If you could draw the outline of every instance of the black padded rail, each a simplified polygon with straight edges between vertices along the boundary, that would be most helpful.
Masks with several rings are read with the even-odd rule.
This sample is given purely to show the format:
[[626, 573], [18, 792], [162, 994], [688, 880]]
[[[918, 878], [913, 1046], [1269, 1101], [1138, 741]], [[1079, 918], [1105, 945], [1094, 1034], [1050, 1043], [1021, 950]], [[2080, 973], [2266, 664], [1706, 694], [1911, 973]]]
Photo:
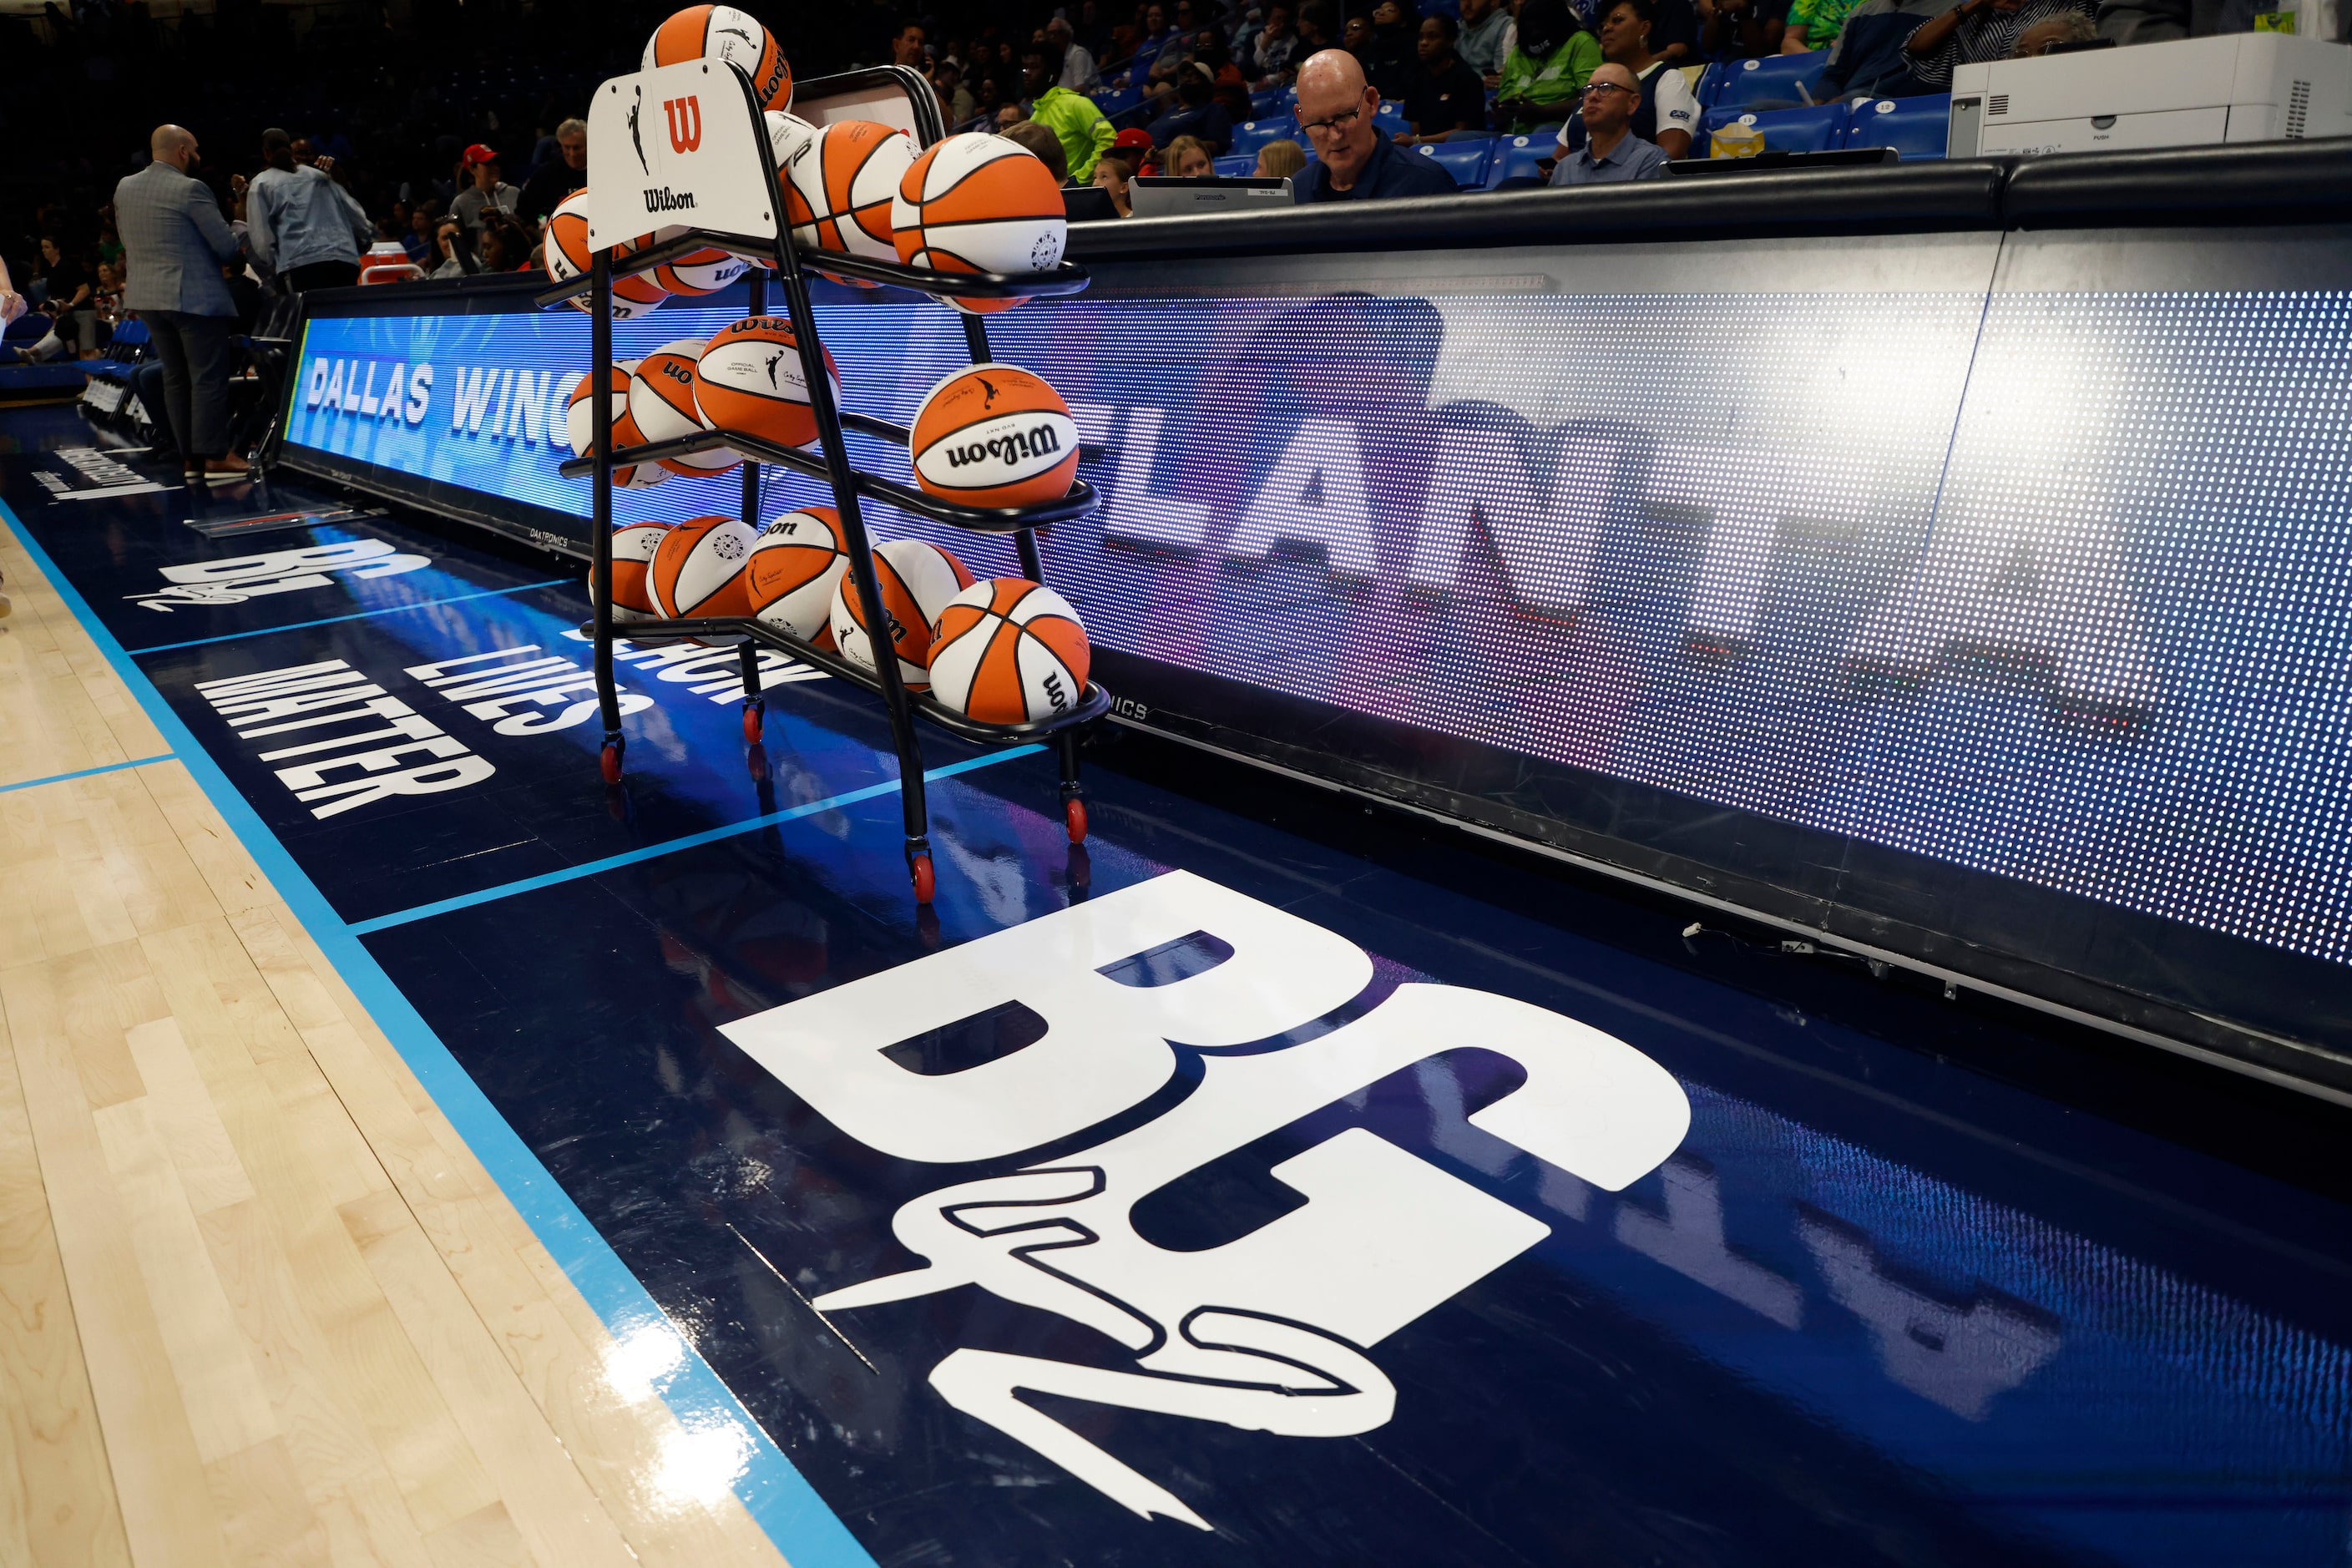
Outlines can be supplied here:
[[1789, 235], [1894, 233], [2000, 229], [2002, 161], [1986, 160], [1764, 173], [1733, 177], [1413, 198], [1381, 202], [1322, 204], [1255, 213], [1095, 222], [1070, 226], [1068, 255], [1076, 260], [1160, 259], [1192, 255], [1293, 254], [1546, 244], [1618, 243]]
[[2252, 145], [2061, 155], [2020, 162], [2007, 181], [2002, 205], [2011, 227], [2028, 228], [2197, 226], [2200, 225], [2335, 223], [2352, 219], [2352, 137]]

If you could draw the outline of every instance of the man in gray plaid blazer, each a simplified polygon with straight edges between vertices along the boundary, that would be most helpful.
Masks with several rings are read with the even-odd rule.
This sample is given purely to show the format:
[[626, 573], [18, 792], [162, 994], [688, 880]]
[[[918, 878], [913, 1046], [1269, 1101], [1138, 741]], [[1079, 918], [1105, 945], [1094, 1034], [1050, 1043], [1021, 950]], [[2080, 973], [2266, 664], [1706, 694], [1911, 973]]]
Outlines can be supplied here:
[[222, 216], [212, 191], [189, 174], [198, 149], [194, 136], [182, 127], [165, 124], [152, 132], [151, 164], [120, 182], [114, 195], [114, 211], [128, 268], [123, 303], [147, 323], [163, 366], [164, 409], [191, 483], [245, 474], [247, 465], [227, 457], [227, 340], [236, 311], [221, 268], [239, 254], [241, 242]]

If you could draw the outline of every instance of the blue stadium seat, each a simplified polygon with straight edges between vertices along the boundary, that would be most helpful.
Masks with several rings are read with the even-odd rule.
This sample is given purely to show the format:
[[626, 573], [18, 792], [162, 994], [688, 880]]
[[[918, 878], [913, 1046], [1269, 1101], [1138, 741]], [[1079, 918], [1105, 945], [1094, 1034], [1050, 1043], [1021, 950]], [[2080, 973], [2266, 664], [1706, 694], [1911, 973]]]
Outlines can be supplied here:
[[1257, 161], [1255, 153], [1230, 154], [1213, 160], [1214, 171], [1220, 177], [1246, 177], [1252, 175], [1255, 169]]
[[1125, 89], [1107, 89], [1091, 95], [1096, 105], [1106, 117], [1114, 117], [1136, 107], [1141, 102], [1142, 94], [1139, 89], [1130, 87]]
[[1272, 142], [1284, 139], [1303, 140], [1297, 122], [1292, 116], [1285, 115], [1276, 119], [1246, 121], [1234, 128], [1230, 152], [1235, 155], [1246, 153], [1254, 157], [1258, 151]]
[[1457, 139], [1443, 143], [1419, 143], [1413, 149], [1413, 153], [1432, 159], [1446, 168], [1460, 187], [1466, 189], [1482, 189], [1486, 183], [1487, 170], [1497, 139], [1489, 137]]
[[1275, 118], [1287, 111], [1293, 98], [1293, 89], [1283, 88], [1273, 88], [1253, 93], [1251, 99], [1254, 115], [1259, 119]]
[[1705, 147], [1715, 131], [1735, 121], [1748, 121], [1764, 135], [1766, 152], [1818, 152], [1832, 150], [1843, 146], [1849, 115], [1845, 105], [1835, 105], [1759, 111], [1724, 108], [1706, 110], [1703, 116], [1699, 142]]
[[1854, 105], [1844, 145], [1855, 149], [1892, 147], [1904, 161], [1942, 159], [1946, 156], [1950, 100], [1948, 94], [1870, 101]]
[[1402, 127], [1402, 105], [1395, 100], [1383, 100], [1376, 111], [1376, 120], [1381, 123], [1381, 128], [1394, 134]]
[[1806, 53], [1731, 62], [1724, 68], [1724, 76], [1712, 100], [1701, 100], [1706, 108], [1770, 109], [1806, 104], [1828, 62], [1828, 50], [1813, 50]]
[[1737, 62], [1716, 62], [1706, 66], [1695, 88], [1695, 93], [1702, 109], [1713, 107], [1723, 89], [1729, 73], [1736, 68]]
[[1485, 185], [1488, 190], [1498, 189], [1507, 181], [1516, 179], [1542, 178], [1542, 172], [1538, 165], [1538, 159], [1549, 156], [1557, 142], [1553, 136], [1530, 133], [1496, 138]]

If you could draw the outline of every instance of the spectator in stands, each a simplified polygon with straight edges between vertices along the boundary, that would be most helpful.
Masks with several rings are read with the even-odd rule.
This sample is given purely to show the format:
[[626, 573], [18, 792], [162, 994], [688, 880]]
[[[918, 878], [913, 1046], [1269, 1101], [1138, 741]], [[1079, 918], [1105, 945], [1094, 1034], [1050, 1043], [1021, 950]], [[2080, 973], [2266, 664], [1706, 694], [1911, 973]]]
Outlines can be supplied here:
[[373, 228], [361, 204], [331, 177], [335, 161], [320, 157], [308, 168], [294, 163], [291, 140], [283, 130], [272, 128], [262, 134], [263, 169], [247, 184], [241, 176], [231, 179], [231, 192], [246, 196], [248, 247], [257, 259], [281, 279], [289, 292], [356, 284], [360, 254], [373, 242]]
[[2094, 0], [1967, 0], [1954, 9], [1920, 24], [1905, 45], [1912, 76], [1924, 90], [1949, 90], [1955, 67], [2011, 58], [2022, 36], [2048, 21], [2095, 17]]
[[1854, 98], [1881, 98], [1917, 92], [1904, 47], [1919, 23], [1953, 9], [1958, 0], [1864, 0], [1850, 12], [1812, 95], [1817, 101], [1828, 102]]
[[587, 126], [579, 118], [567, 118], [554, 131], [555, 155], [536, 170], [522, 188], [516, 213], [534, 226], [542, 226], [562, 200], [587, 184]]
[[1233, 123], [1227, 110], [1213, 100], [1213, 81], [1209, 67], [1200, 62], [1190, 62], [1179, 80], [1177, 106], [1152, 123], [1149, 129], [1154, 144], [1165, 146], [1180, 136], [1194, 136], [1210, 145], [1219, 156], [1231, 145]]
[[1415, 32], [1405, 19], [1406, 12], [1401, 0], [1381, 0], [1371, 14], [1370, 37], [1366, 60], [1368, 79], [1384, 99], [1402, 102], [1410, 89], [1417, 66]]
[[1780, 53], [1791, 0], [1698, 0], [1701, 52], [1711, 61], [1769, 58]]
[[1304, 150], [1294, 141], [1284, 138], [1269, 142], [1260, 149], [1253, 174], [1256, 178], [1285, 178], [1297, 180], [1306, 165]]
[[412, 213], [409, 230], [400, 237], [403, 246], [412, 262], [429, 270], [434, 251], [433, 233], [440, 216], [437, 203], [428, 199], [417, 203]]
[[1577, 110], [1584, 86], [1602, 59], [1601, 45], [1566, 0], [1523, 0], [1517, 21], [1517, 38], [1501, 68], [1496, 111], [1499, 123], [1509, 131], [1526, 132], [1542, 125], [1562, 123]]
[[1017, 99], [1001, 106], [991, 129], [1000, 133], [1013, 125], [1027, 121], [1029, 117], [1025, 109]]
[[1057, 184], [1071, 184], [1071, 174], [1064, 144], [1057, 134], [1046, 125], [1031, 118], [1019, 122], [998, 133], [1037, 156], [1054, 176]]
[[1247, 75], [1254, 85], [1263, 88], [1279, 84], [1286, 71], [1290, 68], [1299, 42], [1288, 6], [1276, 4], [1267, 10], [1265, 24], [1252, 42]]
[[1117, 85], [1141, 88], [1147, 84], [1160, 52], [1179, 37], [1167, 22], [1165, 9], [1155, 2], [1145, 8], [1142, 36], [1138, 39], [1127, 70], [1121, 75]]
[[953, 63], [943, 62], [935, 68], [933, 84], [940, 100], [943, 118], [951, 128], [971, 119], [978, 111], [977, 101], [962, 79], [961, 68]]
[[1320, 158], [1293, 187], [1299, 203], [1376, 199], [1450, 194], [1457, 189], [1452, 175], [1435, 162], [1400, 151], [1375, 121], [1381, 99], [1353, 56], [1342, 50], [1326, 50], [1309, 58], [1299, 69], [1297, 117]]
[[1187, 178], [1211, 177], [1215, 174], [1213, 157], [1207, 146], [1197, 137], [1181, 134], [1170, 142], [1163, 156], [1164, 166], [1171, 175]]
[[1141, 153], [1132, 146], [1116, 146], [1098, 158], [1091, 184], [1108, 194], [1119, 218], [1131, 216], [1129, 184], [1141, 167]]
[[531, 237], [518, 220], [503, 211], [493, 209], [484, 213], [480, 237], [480, 260], [484, 273], [503, 273], [527, 269], [530, 265]]
[[521, 191], [501, 181], [499, 157], [495, 148], [477, 142], [465, 150], [465, 166], [472, 184], [457, 194], [450, 205], [450, 215], [464, 224], [470, 236], [478, 236], [485, 209], [493, 206], [510, 215], [518, 211]]
[[1029, 45], [1024, 56], [1024, 91], [1030, 96], [1029, 118], [1049, 129], [1060, 140], [1069, 176], [1089, 181], [1096, 160], [1112, 142], [1115, 132], [1093, 100], [1059, 84], [1064, 65], [1054, 45], [1049, 41]]
[[1453, 19], [1440, 11], [1422, 19], [1418, 46], [1418, 65], [1402, 102], [1402, 115], [1412, 132], [1396, 138], [1401, 146], [1418, 141], [1444, 141], [1458, 131], [1483, 132], [1486, 127], [1485, 89], [1481, 76], [1460, 59], [1454, 50], [1459, 28]]
[[926, 45], [925, 29], [913, 20], [901, 23], [889, 41], [891, 63], [915, 71], [929, 79], [932, 68]]
[[1857, 0], [1790, 0], [1780, 53], [1794, 54], [1828, 48], [1837, 40], [1848, 14], [1854, 8]]
[[5, 258], [0, 258], [0, 328], [24, 317], [29, 308], [28, 302], [21, 293], [16, 292]]
[[998, 111], [1003, 106], [1003, 96], [993, 77], [982, 79], [977, 89], [975, 120], [983, 122], [992, 128], [996, 122]]
[[182, 127], [165, 123], [152, 133], [150, 164], [119, 183], [113, 197], [131, 272], [124, 303], [144, 320], [165, 368], [163, 404], [189, 479], [200, 480], [212, 474], [242, 474], [246, 466], [226, 457], [227, 339], [236, 307], [221, 270], [240, 250], [211, 190], [188, 174], [197, 156], [196, 138]]
[[1600, 25], [1601, 51], [1605, 60], [1627, 67], [1641, 87], [1642, 96], [1632, 121], [1633, 134], [1663, 149], [1670, 159], [1686, 156], [1701, 116], [1695, 94], [1682, 72], [1651, 49], [1651, 36], [1656, 17], [1655, 0], [1615, 0]]
[[1656, 178], [1664, 172], [1668, 157], [1660, 147], [1634, 134], [1631, 128], [1634, 111], [1643, 96], [1639, 81], [1626, 66], [1607, 62], [1596, 69], [1583, 94], [1581, 112], [1586, 136], [1581, 148], [1561, 152], [1549, 182], [1557, 187]]
[[467, 232], [462, 221], [452, 215], [440, 219], [435, 234], [435, 264], [427, 269], [426, 278], [435, 280], [468, 277], [478, 269]]
[[2012, 58], [2039, 58], [2060, 45], [2077, 45], [2094, 43], [2098, 37], [2095, 21], [2079, 13], [2048, 18], [2021, 33]]
[[1057, 14], [1047, 23], [1045, 31], [1046, 44], [1059, 53], [1061, 64], [1056, 85], [1072, 92], [1084, 95], [1099, 89], [1101, 83], [1097, 63], [1090, 50], [1076, 41], [1071, 23]]
[[1298, 69], [1315, 54], [1342, 45], [1334, 14], [1328, 0], [1303, 0], [1296, 15], [1295, 26], [1299, 41], [1292, 56], [1289, 74], [1294, 79]]
[[1454, 48], [1458, 57], [1482, 78], [1486, 90], [1497, 90], [1513, 26], [1513, 18], [1501, 0], [1461, 0], [1461, 18]]
[[43, 286], [43, 308], [60, 320], [88, 306], [92, 289], [82, 267], [67, 255], [57, 234], [44, 234], [38, 244], [42, 268], [37, 276]]

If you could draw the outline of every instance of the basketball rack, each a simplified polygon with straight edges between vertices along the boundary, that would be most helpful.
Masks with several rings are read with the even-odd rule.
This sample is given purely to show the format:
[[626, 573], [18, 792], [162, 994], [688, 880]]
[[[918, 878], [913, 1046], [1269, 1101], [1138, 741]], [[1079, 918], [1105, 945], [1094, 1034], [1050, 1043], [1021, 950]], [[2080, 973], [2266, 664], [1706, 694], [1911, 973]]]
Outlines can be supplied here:
[[[860, 498], [959, 528], [1013, 537], [1022, 571], [1033, 581], [1045, 581], [1034, 529], [1088, 515], [1098, 503], [1094, 489], [1080, 479], [1058, 500], [1013, 510], [964, 507], [854, 465], [845, 441], [848, 429], [905, 449], [912, 439], [908, 427], [837, 405], [775, 162], [751, 84], [740, 69], [727, 65], [756, 133], [774, 232], [752, 237], [695, 229], [614, 261], [612, 248], [596, 249], [588, 273], [535, 296], [541, 309], [587, 296], [592, 321], [593, 456], [563, 462], [562, 475], [593, 478], [592, 619], [581, 627], [593, 645], [593, 671], [604, 729], [601, 768], [608, 785], [621, 783], [625, 751], [613, 656], [616, 623], [611, 600], [613, 470], [725, 447], [743, 458], [741, 521], [759, 530], [761, 468], [787, 468], [827, 482], [839, 514], [852, 577], [864, 605], [883, 605]], [[818, 434], [814, 452], [727, 427], [612, 450], [612, 289], [614, 281], [710, 247], [770, 258], [782, 290]], [[876, 667], [869, 669], [751, 616], [640, 618], [621, 623], [633, 642], [712, 637], [740, 639], [744, 741], [756, 747], [763, 738], [764, 709], [756, 650], [769, 647], [882, 699], [899, 766], [906, 860], [917, 903], [929, 906], [936, 893], [917, 719], [968, 742], [1003, 747], [1052, 742], [1057, 752], [1064, 820], [1073, 847], [1086, 839], [1087, 821], [1077, 753], [1077, 728], [1109, 711], [1109, 694], [1090, 682], [1067, 712], [1024, 724], [979, 721], [909, 689], [877, 629]], [[824, 271], [968, 301], [1075, 295], [1088, 285], [1087, 272], [1068, 263], [1035, 275], [940, 273], [829, 251], [821, 254]], [[895, 94], [905, 97], [920, 147], [941, 140], [945, 130], [927, 82], [901, 68], [884, 66], [803, 83], [796, 101], [844, 99], [869, 110]], [[984, 321], [965, 312], [961, 321], [973, 364], [992, 359]], [[768, 277], [756, 264], [748, 274], [750, 315], [766, 314]]]

